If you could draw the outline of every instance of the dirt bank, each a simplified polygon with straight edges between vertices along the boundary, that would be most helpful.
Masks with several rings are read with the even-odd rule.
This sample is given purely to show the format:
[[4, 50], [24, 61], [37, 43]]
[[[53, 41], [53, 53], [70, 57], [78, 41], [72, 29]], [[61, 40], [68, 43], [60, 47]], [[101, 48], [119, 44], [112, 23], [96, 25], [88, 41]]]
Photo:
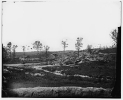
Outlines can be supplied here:
[[111, 89], [98, 88], [94, 87], [89, 87], [85, 88], [79, 87], [73, 87], [75, 86], [71, 87], [67, 86], [65, 87], [43, 87], [27, 88], [22, 88], [12, 89], [10, 90], [12, 94], [10, 95], [13, 97], [111, 97]]

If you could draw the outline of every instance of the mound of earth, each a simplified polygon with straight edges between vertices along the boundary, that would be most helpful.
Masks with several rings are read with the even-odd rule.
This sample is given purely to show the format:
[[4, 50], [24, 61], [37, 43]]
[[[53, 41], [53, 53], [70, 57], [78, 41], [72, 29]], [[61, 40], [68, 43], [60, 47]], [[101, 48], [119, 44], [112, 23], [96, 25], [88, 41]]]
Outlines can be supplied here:
[[84, 88], [80, 87], [73, 87], [75, 86], [71, 87], [67, 86], [65, 87], [43, 87], [27, 88], [23, 88], [11, 89], [10, 91], [11, 95], [9, 96], [14, 97], [47, 97], [45, 98], [50, 97], [100, 97], [98, 98], [103, 97], [111, 97], [111, 91], [113, 90], [109, 89], [100, 88], [92, 87], [88, 87]]

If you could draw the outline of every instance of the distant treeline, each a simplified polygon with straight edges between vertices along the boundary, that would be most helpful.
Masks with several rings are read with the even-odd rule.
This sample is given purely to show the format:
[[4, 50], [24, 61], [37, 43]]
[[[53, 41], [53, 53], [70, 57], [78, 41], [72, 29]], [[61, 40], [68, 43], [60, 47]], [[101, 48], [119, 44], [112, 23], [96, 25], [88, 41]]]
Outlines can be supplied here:
[[[104, 53], [116, 53], [116, 48], [112, 48], [100, 49], [98, 47], [99, 51], [99, 52]], [[37, 56], [37, 52], [36, 51], [34, 52], [25, 52], [25, 55], [29, 55], [28, 56], [36, 58]], [[64, 51], [49, 51], [50, 54], [53, 54], [64, 53]], [[22, 57], [23, 56], [23, 52], [16, 52], [16, 57]], [[69, 50], [67, 51], [66, 49], [66, 53], [73, 52], [78, 52], [73, 50]], [[87, 51], [85, 50], [81, 50], [80, 52]], [[43, 57], [44, 52], [42, 51], [41, 55], [42, 54]], [[97, 49], [97, 48], [96, 47], [96, 49]], [[94, 49], [93, 48], [93, 50], [94, 50]]]

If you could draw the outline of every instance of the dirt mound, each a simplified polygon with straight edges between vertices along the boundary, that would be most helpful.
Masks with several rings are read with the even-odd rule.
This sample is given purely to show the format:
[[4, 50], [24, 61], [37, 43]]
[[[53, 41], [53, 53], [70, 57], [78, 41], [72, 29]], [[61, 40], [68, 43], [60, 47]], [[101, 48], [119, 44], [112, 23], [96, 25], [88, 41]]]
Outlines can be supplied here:
[[67, 86], [69, 87], [65, 86], [67, 87], [43, 87], [27, 88], [23, 88], [13, 89], [9, 92], [13, 93], [10, 95], [13, 97], [111, 97], [111, 89], [98, 88], [92, 87], [83, 88], [81, 87], [71, 87]]

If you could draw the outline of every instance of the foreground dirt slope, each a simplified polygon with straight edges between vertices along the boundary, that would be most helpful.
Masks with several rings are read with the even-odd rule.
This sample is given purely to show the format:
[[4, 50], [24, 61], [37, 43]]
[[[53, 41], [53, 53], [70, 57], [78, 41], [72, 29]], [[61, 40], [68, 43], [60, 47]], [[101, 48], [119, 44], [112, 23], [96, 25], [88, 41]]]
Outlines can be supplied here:
[[83, 88], [81, 87], [37, 87], [33, 88], [19, 88], [10, 90], [11, 94], [11, 96], [16, 97], [111, 97], [111, 91], [113, 90], [109, 89], [98, 88], [92, 87]]

